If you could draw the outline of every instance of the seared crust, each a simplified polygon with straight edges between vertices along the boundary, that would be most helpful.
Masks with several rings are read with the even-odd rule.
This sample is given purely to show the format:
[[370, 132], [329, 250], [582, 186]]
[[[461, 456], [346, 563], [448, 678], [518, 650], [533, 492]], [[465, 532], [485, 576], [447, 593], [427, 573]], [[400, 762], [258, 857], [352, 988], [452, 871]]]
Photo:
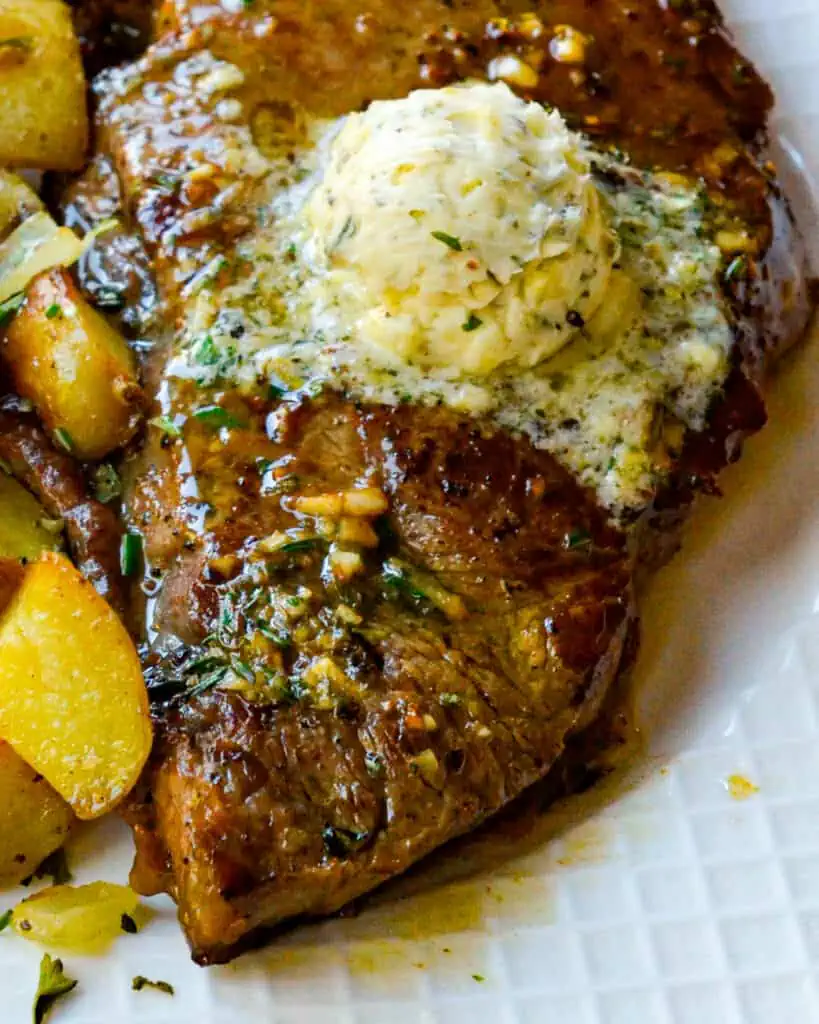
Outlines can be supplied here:
[[[178, 442], [151, 431], [133, 475], [130, 519], [145, 535], [149, 564], [162, 578], [152, 625], [159, 638], [146, 662], [150, 681], [157, 683], [157, 747], [127, 814], [138, 840], [133, 882], [142, 892], [170, 891], [199, 963], [225, 961], [280, 921], [332, 912], [489, 816], [549, 770], [570, 736], [589, 722], [624, 661], [636, 624], [633, 594], [637, 565], [666, 559], [677, 543], [676, 530], [697, 492], [714, 490], [716, 475], [766, 419], [760, 389], [768, 365], [803, 332], [810, 310], [802, 246], [762, 151], [770, 91], [729, 45], [712, 4], [559, 0], [548, 5], [548, 22], [572, 24], [590, 38], [584, 71], [548, 57], [550, 33], [528, 35], [515, 18], [532, 3], [505, 3], [503, 19], [489, 0], [459, 3], [424, 0], [398, 12], [391, 0], [372, 0], [364, 22], [347, 1], [260, 0], [236, 16], [202, 0], [168, 0], [157, 17], [161, 40], [134, 66], [98, 82], [100, 143], [120, 175], [125, 215], [150, 251], [163, 299], [162, 323], [173, 328], [184, 278], [232, 247], [251, 222], [257, 180], [246, 166], [229, 167], [223, 156], [254, 139], [263, 148], [255, 114], [274, 108], [285, 114], [298, 99], [319, 115], [337, 114], [374, 98], [483, 73], [490, 58], [511, 51], [541, 69], [533, 97], [556, 104], [575, 126], [624, 148], [636, 161], [697, 175], [746, 222], [757, 249], [725, 287], [736, 330], [735, 366], [704, 433], [689, 436], [679, 460], [635, 524], [619, 530], [555, 462], [529, 444], [443, 410], [359, 408], [332, 395], [291, 406], [229, 395], [223, 400], [244, 426], [215, 451], [194, 424]], [[322, 616], [281, 657], [290, 676], [328, 650], [351, 685], [342, 702], [256, 701], [221, 691], [163, 701], [189, 651], [217, 628], [226, 593], [234, 593], [254, 541], [294, 525], [286, 502], [265, 492], [253, 469], [260, 461], [288, 467], [302, 494], [337, 492], [363, 483], [382, 488], [389, 499], [388, 526], [359, 594], [362, 626], [333, 640]], [[220, 122], [196, 94], [186, 60], [205, 49], [245, 70], [244, 121]], [[431, 575], [466, 611], [452, 619], [412, 595], [388, 593], [376, 569], [388, 555]], [[303, 586], [336, 604], [344, 597], [323, 582], [320, 557], [311, 552], [291, 561], [269, 586]], [[169, 190], [162, 178], [184, 174], [205, 160], [220, 167], [210, 183]], [[157, 349], [147, 370], [159, 382], [166, 353]], [[174, 410], [185, 413], [196, 397], [181, 387]]]

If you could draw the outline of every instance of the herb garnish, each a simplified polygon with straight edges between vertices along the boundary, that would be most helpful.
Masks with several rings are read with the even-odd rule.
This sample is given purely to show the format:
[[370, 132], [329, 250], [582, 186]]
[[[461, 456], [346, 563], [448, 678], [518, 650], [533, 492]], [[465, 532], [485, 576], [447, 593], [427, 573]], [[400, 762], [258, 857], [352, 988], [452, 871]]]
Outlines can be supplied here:
[[11, 924], [13, 917], [13, 910], [10, 909], [0, 914], [0, 933], [4, 930]]
[[471, 332], [482, 326], [483, 321], [473, 313], [468, 318], [462, 326], [462, 330], [465, 332]]
[[77, 986], [77, 981], [65, 975], [62, 961], [58, 958], [53, 959], [46, 953], [41, 961], [38, 985], [33, 1006], [33, 1024], [40, 1024], [58, 999], [70, 992]]
[[148, 421], [150, 425], [162, 431], [167, 436], [176, 438], [180, 437], [182, 432], [173, 419], [167, 415], [163, 415], [152, 418]]
[[193, 414], [193, 418], [210, 428], [215, 429], [223, 427], [237, 427], [241, 425], [240, 421], [228, 411], [220, 406], [216, 405], [212, 405], [199, 408]]
[[60, 847], [45, 858], [34, 872], [32, 877], [36, 879], [51, 877], [54, 885], [62, 885], [70, 883], [73, 877], [68, 865], [65, 849]]
[[172, 984], [162, 980], [153, 981], [139, 974], [132, 979], [131, 987], [133, 991], [141, 991], [146, 988], [152, 988], [172, 996], [176, 993]]
[[127, 533], [123, 535], [120, 548], [120, 564], [121, 572], [124, 577], [130, 577], [136, 575], [139, 568], [142, 554], [142, 539], [139, 534], [131, 533]]
[[431, 233], [432, 237], [441, 242], [452, 250], [458, 252], [463, 252], [463, 246], [461, 240], [457, 237], [449, 234], [443, 231], [432, 231]]
[[25, 300], [25, 295], [22, 291], [13, 295], [0, 304], [0, 327], [4, 326], [22, 306]]
[[57, 303], [53, 303], [47, 307], [45, 311], [45, 317], [48, 319], [54, 319], [60, 317], [62, 314], [62, 307]]
[[54, 439], [61, 448], [68, 453], [72, 453], [74, 449], [74, 443], [71, 435], [64, 427], [57, 427], [54, 431]]
[[122, 484], [116, 469], [109, 463], [102, 463], [94, 469], [93, 482], [95, 496], [101, 503], [106, 504], [120, 496], [122, 492]]

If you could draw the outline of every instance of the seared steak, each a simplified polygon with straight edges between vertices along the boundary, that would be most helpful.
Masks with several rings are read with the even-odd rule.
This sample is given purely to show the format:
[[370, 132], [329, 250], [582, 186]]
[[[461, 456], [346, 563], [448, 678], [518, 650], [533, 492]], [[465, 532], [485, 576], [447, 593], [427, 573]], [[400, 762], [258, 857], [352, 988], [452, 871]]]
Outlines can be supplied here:
[[[146, 374], [158, 402], [144, 450], [130, 467], [129, 524], [146, 538], [148, 608], [139, 611], [158, 732], [152, 760], [127, 812], [138, 842], [133, 882], [141, 892], [171, 892], [198, 963], [223, 962], [279, 922], [334, 912], [453, 837], [470, 830], [548, 772], [569, 738], [593, 719], [635, 628], [633, 583], [638, 561], [666, 557], [676, 541], [658, 541], [657, 527], [669, 528], [765, 417], [758, 387], [768, 361], [802, 333], [809, 311], [802, 248], [763, 152], [770, 91], [731, 47], [710, 2], [559, 0], [541, 5], [543, 22], [574, 25], [590, 42], [583, 68], [549, 57], [549, 35], [524, 31], [520, 17], [533, 4], [482, 0], [421, 0], [408, 7], [372, 0], [363, 15], [350, 0], [259, 0], [236, 15], [207, 0], [168, 0], [156, 14], [156, 41], [141, 60], [98, 79], [98, 149], [91, 177], [119, 194], [132, 248], [144, 245], [161, 291]], [[691, 436], [637, 520], [617, 525], [554, 459], [524, 440], [442, 408], [361, 406], [333, 393], [241, 395], [217, 379], [203, 415], [201, 388], [163, 376], [174, 333], [195, 277], [231, 255], [254, 221], [254, 197], [264, 172], [249, 158], [305, 113], [330, 117], [418, 87], [483, 75], [492, 57], [523, 53], [541, 72], [526, 94], [557, 106], [572, 125], [629, 153], [636, 163], [700, 175], [716, 197], [741, 216], [754, 240], [748, 255], [726, 275], [726, 297], [736, 326], [735, 367], [703, 433]], [[336, 526], [304, 533], [304, 510], [343, 510], [362, 500], [369, 505], [353, 528], [366, 569], [347, 578], [327, 572], [327, 542]], [[223, 60], [242, 69], [241, 107], [219, 112], [197, 77]], [[93, 190], [88, 179], [73, 191], [74, 210], [93, 220]]]

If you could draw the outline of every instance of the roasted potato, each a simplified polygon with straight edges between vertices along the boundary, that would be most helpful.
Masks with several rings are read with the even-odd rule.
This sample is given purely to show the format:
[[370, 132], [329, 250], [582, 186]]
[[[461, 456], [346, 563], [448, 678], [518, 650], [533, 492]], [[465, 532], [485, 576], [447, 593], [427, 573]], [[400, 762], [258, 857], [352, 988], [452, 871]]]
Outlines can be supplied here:
[[70, 11], [61, 0], [0, 0], [0, 108], [5, 112], [0, 124], [0, 165], [61, 170], [79, 169], [84, 162], [88, 141], [88, 121], [85, 83], [78, 42], [73, 29]]
[[10, 558], [29, 561], [34, 560], [43, 550], [53, 550], [59, 547], [59, 520], [52, 525], [38, 501], [24, 487], [0, 470], [0, 558]]
[[43, 775], [81, 819], [96, 818], [115, 806], [135, 783], [151, 748], [151, 730], [146, 689], [134, 643], [113, 610], [63, 555], [50, 552], [25, 567], [22, 581], [0, 617], [0, 738], [10, 743], [21, 757]]
[[27, 288], [25, 302], [9, 325], [0, 352], [10, 369], [17, 391], [33, 403], [42, 421], [59, 443], [81, 459], [98, 459], [130, 439], [138, 426], [143, 397], [137, 378], [133, 356], [123, 338], [82, 296], [68, 273], [62, 269], [55, 269], [37, 276]]
[[0, 888], [13, 886], [32, 873], [46, 857], [65, 842], [74, 817], [68, 805], [54, 791], [42, 776], [24, 762], [7, 743], [0, 742]]

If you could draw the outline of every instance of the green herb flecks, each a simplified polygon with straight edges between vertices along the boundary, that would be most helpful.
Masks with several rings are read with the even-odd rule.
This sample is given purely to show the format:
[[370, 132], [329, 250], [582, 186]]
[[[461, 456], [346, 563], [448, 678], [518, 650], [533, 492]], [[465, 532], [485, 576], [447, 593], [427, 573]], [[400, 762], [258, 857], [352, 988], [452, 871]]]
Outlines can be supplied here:
[[45, 317], [48, 319], [53, 319], [61, 317], [63, 311], [62, 306], [57, 303], [53, 303], [47, 307], [45, 311]]
[[175, 422], [173, 418], [167, 415], [162, 415], [148, 420], [150, 426], [153, 426], [167, 436], [175, 438], [181, 437], [182, 433], [181, 429]]
[[62, 885], [71, 883], [73, 876], [68, 865], [67, 856], [64, 848], [60, 847], [47, 856], [33, 873], [32, 877], [36, 879], [51, 878], [54, 885]]
[[140, 975], [136, 975], [132, 980], [131, 987], [133, 991], [139, 992], [146, 988], [157, 990], [171, 996], [175, 994], [174, 987], [168, 982], [161, 980], [152, 980]]
[[426, 598], [426, 594], [414, 584], [408, 571], [394, 560], [390, 559], [383, 564], [383, 579], [387, 586], [404, 595], [419, 600]]
[[359, 832], [328, 825], [322, 831], [322, 837], [326, 856], [339, 859], [347, 857], [367, 839], [368, 833], [364, 831]]
[[41, 960], [38, 985], [33, 1006], [33, 1024], [42, 1024], [47, 1015], [58, 999], [72, 991], [77, 985], [77, 981], [65, 975], [62, 961], [45, 954]]
[[472, 332], [482, 326], [483, 322], [479, 317], [474, 314], [471, 314], [461, 327], [464, 332]]
[[211, 429], [219, 429], [223, 427], [232, 428], [241, 426], [241, 422], [232, 414], [227, 410], [217, 405], [212, 405], [199, 408], [193, 414], [193, 418], [207, 427]]
[[591, 546], [591, 537], [589, 533], [582, 529], [578, 529], [569, 532], [564, 539], [564, 547], [568, 550], [574, 550], [586, 548]]
[[0, 327], [5, 326], [22, 306], [25, 301], [25, 295], [22, 291], [13, 295], [0, 304]]
[[138, 572], [141, 565], [143, 545], [141, 535], [133, 533], [127, 533], [123, 535], [120, 547], [120, 567], [123, 577], [134, 577]]
[[109, 463], [101, 463], [93, 472], [93, 485], [96, 499], [106, 505], [122, 495], [122, 484], [117, 470]]
[[455, 252], [463, 252], [463, 247], [461, 240], [457, 237], [449, 234], [443, 231], [432, 231], [431, 236]]
[[68, 453], [72, 453], [74, 449], [74, 442], [72, 436], [65, 428], [57, 427], [53, 433], [54, 439], [58, 446]]
[[13, 917], [13, 910], [10, 909], [0, 914], [0, 932], [4, 931], [11, 924]]

